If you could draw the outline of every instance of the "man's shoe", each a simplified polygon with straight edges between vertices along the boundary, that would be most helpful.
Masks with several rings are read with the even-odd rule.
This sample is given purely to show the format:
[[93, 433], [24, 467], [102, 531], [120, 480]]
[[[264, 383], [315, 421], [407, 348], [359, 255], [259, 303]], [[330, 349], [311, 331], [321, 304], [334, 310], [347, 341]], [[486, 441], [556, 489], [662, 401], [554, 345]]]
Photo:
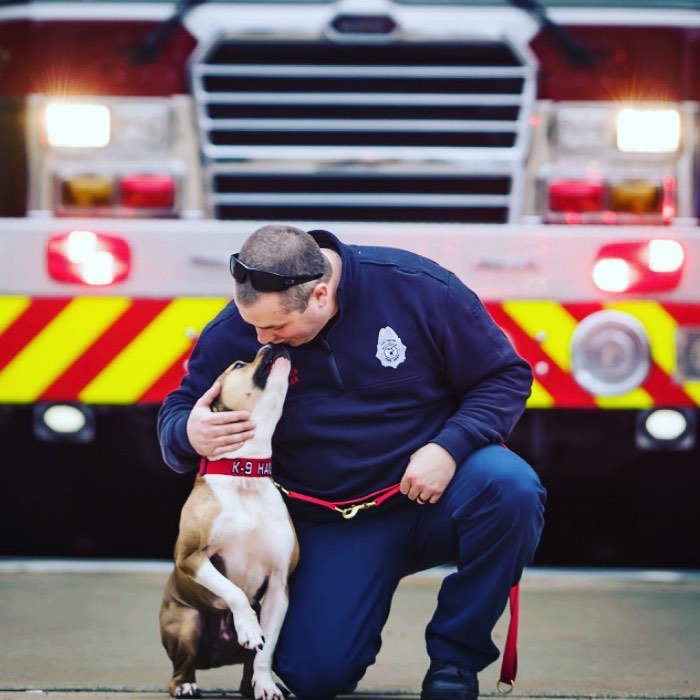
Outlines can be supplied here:
[[432, 660], [422, 684], [421, 700], [477, 700], [479, 695], [479, 686], [476, 673], [458, 667], [443, 660]]

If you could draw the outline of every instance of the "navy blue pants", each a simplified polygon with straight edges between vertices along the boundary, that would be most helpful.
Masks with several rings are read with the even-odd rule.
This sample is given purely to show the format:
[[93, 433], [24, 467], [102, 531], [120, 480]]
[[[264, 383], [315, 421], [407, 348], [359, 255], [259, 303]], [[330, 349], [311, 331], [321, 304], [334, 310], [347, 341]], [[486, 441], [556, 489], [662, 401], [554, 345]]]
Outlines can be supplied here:
[[498, 658], [499, 653], [491, 638], [492, 630], [504, 610], [511, 587], [519, 581], [524, 567], [532, 561], [542, 529], [545, 492], [533, 470], [520, 457], [500, 446], [490, 446], [474, 452], [458, 470], [439, 502], [420, 506], [399, 494], [393, 498], [405, 500], [399, 507], [389, 508], [384, 505], [358, 514], [354, 519], [327, 523], [295, 521], [300, 548], [300, 561], [290, 580], [290, 604], [277, 647], [274, 668], [279, 677], [299, 697], [309, 700], [326, 700], [353, 689], [379, 653], [382, 632], [396, 588], [403, 576], [440, 565], [457, 564], [457, 571], [446, 576], [439, 592], [436, 610], [425, 631], [429, 658], [446, 660], [458, 666], [478, 672]]

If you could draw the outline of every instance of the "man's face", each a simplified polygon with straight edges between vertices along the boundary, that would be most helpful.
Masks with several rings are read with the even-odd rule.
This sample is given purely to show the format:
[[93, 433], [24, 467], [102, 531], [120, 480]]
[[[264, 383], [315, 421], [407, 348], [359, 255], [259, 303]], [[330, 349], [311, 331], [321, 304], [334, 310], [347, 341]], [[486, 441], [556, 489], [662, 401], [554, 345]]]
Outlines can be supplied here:
[[[262, 344], [276, 344], [280, 343], [295, 347], [311, 341], [320, 331], [328, 320], [323, 313], [324, 303], [319, 304], [319, 293], [325, 297], [325, 285], [319, 285], [311, 296], [307, 307], [302, 311], [286, 311], [280, 303], [278, 294], [272, 293], [263, 293], [256, 302], [248, 306], [239, 305], [239, 311], [244, 321], [255, 327], [258, 341]], [[322, 286], [324, 290], [318, 290]]]

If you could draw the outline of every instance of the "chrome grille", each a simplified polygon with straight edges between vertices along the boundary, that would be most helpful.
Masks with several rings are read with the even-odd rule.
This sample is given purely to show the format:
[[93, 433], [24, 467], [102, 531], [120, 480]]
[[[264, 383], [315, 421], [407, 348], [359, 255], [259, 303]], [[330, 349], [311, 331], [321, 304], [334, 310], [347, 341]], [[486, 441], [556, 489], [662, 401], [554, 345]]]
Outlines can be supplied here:
[[497, 41], [456, 44], [421, 42], [390, 43], [270, 42], [225, 38], [204, 51], [192, 70], [208, 185], [215, 217], [227, 219], [478, 222], [505, 223], [512, 214], [514, 195], [517, 191], [527, 136], [526, 123], [533, 98], [534, 72], [507, 44]]

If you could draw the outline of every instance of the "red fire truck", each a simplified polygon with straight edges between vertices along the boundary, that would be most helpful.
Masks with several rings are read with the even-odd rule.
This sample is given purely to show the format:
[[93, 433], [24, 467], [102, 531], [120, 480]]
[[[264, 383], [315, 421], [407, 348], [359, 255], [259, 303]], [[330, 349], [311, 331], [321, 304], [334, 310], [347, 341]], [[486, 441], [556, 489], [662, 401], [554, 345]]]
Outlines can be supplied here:
[[409, 248], [450, 267], [483, 298], [493, 316], [532, 366], [535, 379], [528, 410], [514, 438], [539, 460], [565, 446], [600, 454], [662, 449], [697, 450], [697, 418], [700, 401], [700, 247], [699, 210], [700, 3], [695, 0], [393, 0], [108, 1], [0, 0], [0, 412], [4, 443], [16, 442], [29, 424], [36, 439], [101, 443], [115, 423], [132, 427], [118, 431], [118, 445], [147, 453], [159, 401], [178, 383], [196, 335], [229, 299], [228, 256], [260, 224], [276, 220], [335, 231], [344, 241]]

